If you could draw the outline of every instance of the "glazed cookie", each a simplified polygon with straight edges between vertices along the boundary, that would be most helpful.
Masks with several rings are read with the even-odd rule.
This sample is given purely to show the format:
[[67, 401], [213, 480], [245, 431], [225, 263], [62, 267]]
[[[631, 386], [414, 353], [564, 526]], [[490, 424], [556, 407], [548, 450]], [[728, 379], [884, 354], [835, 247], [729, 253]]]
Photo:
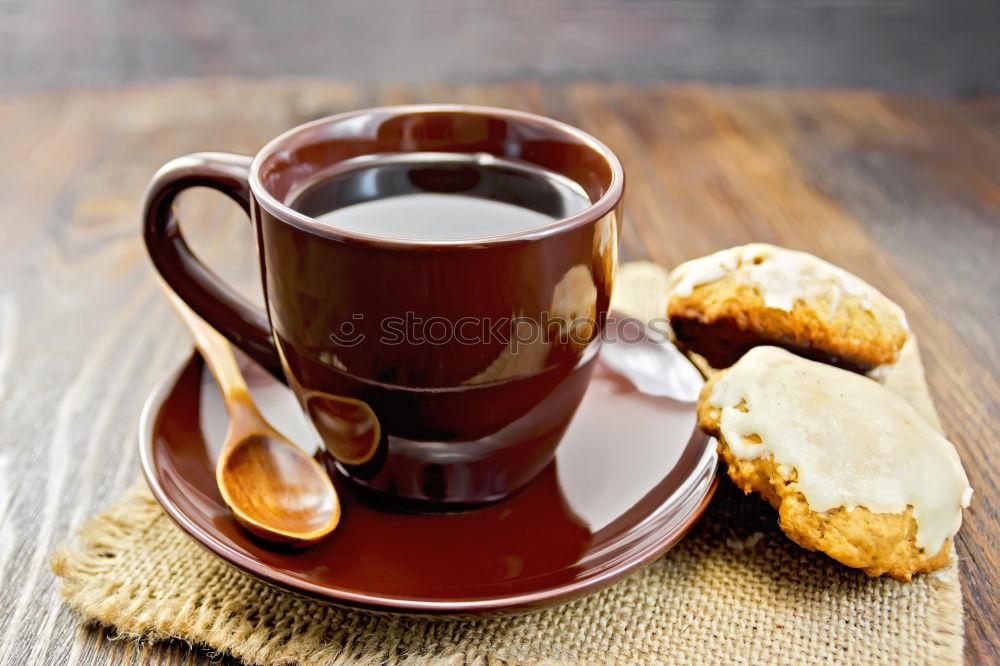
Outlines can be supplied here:
[[901, 308], [863, 280], [812, 255], [761, 243], [755, 243], [725, 250], [678, 265], [669, 276], [667, 313], [678, 346], [701, 356], [714, 368], [729, 367], [751, 348], [763, 344], [779, 346], [811, 359], [881, 378], [890, 369], [910, 334]]
[[908, 582], [913, 574], [938, 569], [947, 563], [952, 539], [959, 527], [972, 492], [955, 447], [923, 420], [910, 404], [880, 384], [853, 373], [805, 359], [775, 347], [763, 346], [750, 350], [736, 365], [715, 375], [707, 383], [697, 404], [700, 428], [718, 439], [718, 450], [732, 480], [745, 492], [757, 491], [778, 510], [780, 527], [791, 539], [806, 549], [821, 551], [848, 566], [862, 569], [869, 576], [885, 575]]

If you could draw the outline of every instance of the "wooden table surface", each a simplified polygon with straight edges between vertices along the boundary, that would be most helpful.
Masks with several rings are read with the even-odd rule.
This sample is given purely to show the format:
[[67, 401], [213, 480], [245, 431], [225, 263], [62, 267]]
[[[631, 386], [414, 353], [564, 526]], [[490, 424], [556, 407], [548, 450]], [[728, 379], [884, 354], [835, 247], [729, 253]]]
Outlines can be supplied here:
[[21, 92], [86, 87], [105, 87], [188, 76], [270, 76], [291, 74], [362, 81], [439, 80], [494, 81], [526, 76], [647, 81], [671, 80], [778, 86], [854, 86], [936, 94], [1000, 93], [997, 63], [1000, 59], [1000, 3], [989, 0], [819, 0], [796, 2], [753, 0], [369, 0], [362, 2], [298, 2], [292, 10], [281, 2], [158, 0], [102, 0], [81, 5], [79, 0], [11, 1], [0, 4], [0, 63], [4, 64], [0, 90]]
[[[996, 659], [1000, 642], [996, 573], [1000, 568], [997, 532], [998, 478], [996, 429], [1000, 413], [1000, 100], [963, 101], [848, 91], [796, 92], [598, 83], [366, 87], [322, 82], [219, 80], [104, 91], [0, 97], [0, 664], [206, 663], [212, 655], [179, 643], [140, 646], [81, 624], [60, 602], [57, 581], [46, 566], [48, 552], [90, 514], [110, 502], [139, 473], [135, 435], [141, 406], [154, 381], [185, 354], [190, 345], [159, 291], [139, 238], [138, 203], [147, 178], [166, 160], [189, 151], [214, 149], [253, 152], [276, 133], [311, 118], [368, 105], [420, 101], [454, 101], [493, 104], [541, 112], [580, 126], [605, 140], [622, 158], [629, 177], [623, 247], [626, 258], [647, 257], [667, 265], [734, 244], [760, 240], [812, 251], [870, 280], [904, 307], [923, 347], [929, 382], [950, 438], [956, 443], [976, 492], [958, 541], [967, 615], [967, 662], [977, 664]], [[180, 205], [192, 243], [224, 276], [237, 281], [257, 299], [250, 227], [221, 195], [193, 191]]]

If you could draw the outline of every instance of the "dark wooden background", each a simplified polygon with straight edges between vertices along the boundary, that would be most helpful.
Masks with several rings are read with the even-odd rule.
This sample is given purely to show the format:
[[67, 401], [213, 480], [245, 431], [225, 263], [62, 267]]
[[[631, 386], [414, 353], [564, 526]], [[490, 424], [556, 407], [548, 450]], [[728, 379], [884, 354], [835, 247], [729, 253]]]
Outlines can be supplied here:
[[843, 86], [932, 93], [971, 95], [1000, 90], [1000, 3], [995, 0], [322, 0], [210, 0], [1, 0], [0, 5], [0, 88], [12, 91], [119, 85], [168, 77], [309, 75], [368, 82], [597, 78], [623, 80], [678, 80], [774, 86]]
[[[958, 542], [967, 612], [966, 661], [975, 665], [999, 659], [997, 427], [1000, 415], [1000, 129], [1000, 71], [1000, 3], [996, 0], [383, 0], [313, 2], [268, 0], [0, 0], [0, 664], [202, 664], [214, 656], [182, 644], [140, 645], [82, 626], [62, 603], [46, 554], [88, 515], [107, 504], [138, 474], [134, 438], [139, 409], [151, 384], [191, 346], [159, 292], [138, 239], [137, 207], [143, 186], [156, 167], [177, 154], [206, 148], [252, 152], [279, 131], [322, 114], [375, 104], [445, 100], [494, 104], [551, 114], [597, 134], [621, 154], [629, 174], [624, 254], [669, 264], [739, 242], [766, 240], [816, 252], [867, 278], [905, 306], [923, 346], [928, 378], [949, 436], [958, 446], [976, 493]], [[193, 194], [181, 203], [189, 218], [219, 222], [186, 225], [198, 249], [255, 295], [252, 239], [238, 212], [220, 196]], [[884, 92], [815, 91], [777, 92], [775, 88], [873, 88]], [[258, 78], [290, 75], [336, 78], [339, 83]], [[741, 85], [744, 89], [665, 85], [686, 81]], [[176, 77], [208, 80], [162, 83]]]

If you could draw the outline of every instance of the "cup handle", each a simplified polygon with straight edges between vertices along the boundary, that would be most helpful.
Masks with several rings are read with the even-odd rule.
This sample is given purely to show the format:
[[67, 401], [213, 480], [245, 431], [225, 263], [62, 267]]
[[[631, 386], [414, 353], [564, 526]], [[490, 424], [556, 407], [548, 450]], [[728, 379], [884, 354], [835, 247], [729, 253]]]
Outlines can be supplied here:
[[266, 313], [255, 307], [226, 284], [194, 255], [185, 241], [173, 209], [175, 197], [188, 187], [208, 187], [221, 192], [238, 203], [250, 217], [250, 191], [248, 179], [252, 157], [227, 153], [206, 152], [190, 154], [170, 161], [155, 174], [147, 187], [143, 201], [143, 232], [147, 250], [157, 271], [178, 296], [210, 325], [278, 378], [285, 380]]

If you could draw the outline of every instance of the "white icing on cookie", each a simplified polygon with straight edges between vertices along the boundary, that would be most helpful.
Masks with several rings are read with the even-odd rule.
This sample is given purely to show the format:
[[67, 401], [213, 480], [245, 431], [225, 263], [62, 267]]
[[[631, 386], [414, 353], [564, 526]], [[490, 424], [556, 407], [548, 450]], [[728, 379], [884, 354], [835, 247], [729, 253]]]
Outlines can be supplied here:
[[848, 272], [810, 254], [762, 243], [754, 243], [728, 249], [680, 264], [671, 272], [668, 288], [671, 296], [689, 296], [695, 287], [717, 281], [731, 274], [740, 284], [757, 288], [767, 307], [791, 312], [796, 301], [814, 299], [824, 295], [830, 300], [830, 312], [836, 311], [846, 293], [859, 298], [862, 310], [871, 311], [874, 303], [883, 304], [885, 309], [896, 314], [904, 328], [908, 328], [906, 317], [901, 308], [868, 283]]
[[[813, 511], [822, 512], [837, 508], [862, 506], [874, 513], [902, 514], [911, 505], [917, 525], [916, 544], [929, 555], [936, 554], [961, 525], [962, 511], [971, 496], [968, 480], [954, 446], [929, 425], [904, 399], [861, 375], [805, 359], [775, 347], [764, 346], [752, 349], [720, 378], [708, 399], [712, 406], [721, 409], [720, 431], [732, 453], [744, 461], [771, 457], [780, 465], [797, 470], [797, 487]], [[760, 443], [746, 437], [758, 435]], [[743, 402], [747, 411], [736, 408]]]
[[895, 367], [895, 364], [881, 364], [870, 369], [866, 374], [867, 376], [880, 382], [884, 382]]

